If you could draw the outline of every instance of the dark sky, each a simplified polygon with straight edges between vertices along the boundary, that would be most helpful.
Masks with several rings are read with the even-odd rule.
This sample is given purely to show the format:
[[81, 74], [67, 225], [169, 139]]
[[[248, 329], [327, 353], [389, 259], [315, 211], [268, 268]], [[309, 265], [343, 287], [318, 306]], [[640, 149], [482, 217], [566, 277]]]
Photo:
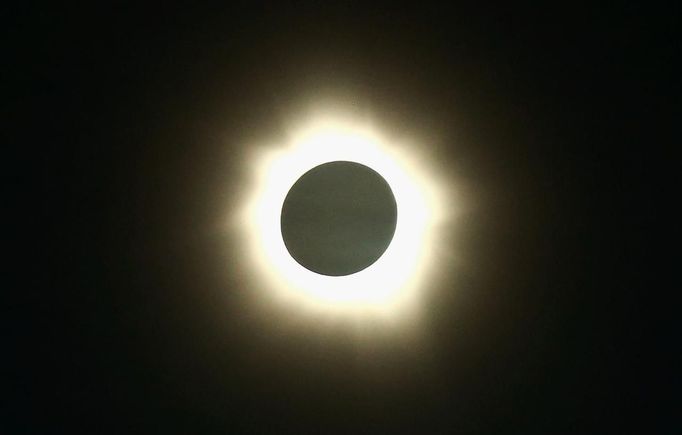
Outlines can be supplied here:
[[[679, 11], [621, 4], [602, 9], [582, 9], [571, 4], [546, 8], [425, 7], [401, 9], [340, 2], [334, 7], [294, 2], [228, 7], [143, 7], [136, 5], [28, 8], [4, 6], [3, 39], [10, 44], [2, 64], [7, 145], [30, 151], [36, 213], [31, 216], [34, 255], [46, 265], [31, 273], [10, 330], [10, 369], [5, 378], [2, 433], [597, 433], [636, 428], [647, 433], [676, 433], [682, 429], [674, 416], [673, 389], [681, 387], [673, 358], [678, 352], [676, 323], [661, 313], [673, 286], [665, 286], [654, 264], [653, 229], [665, 227], [657, 194], [671, 192], [660, 168], [678, 119], [667, 110], [678, 102], [679, 82], [672, 69], [679, 38], [672, 32], [679, 21]], [[321, 100], [370, 114], [391, 135], [430, 138], [438, 167], [463, 181], [474, 207], [458, 219], [457, 252], [471, 267], [436, 284], [423, 303], [425, 345], [416, 345], [387, 329], [359, 339], [345, 323], [282, 315], [252, 294], [265, 292], [237, 266], [247, 250], [237, 238], [215, 231], [245, 185], [244, 147], [284, 137], [288, 116]]]

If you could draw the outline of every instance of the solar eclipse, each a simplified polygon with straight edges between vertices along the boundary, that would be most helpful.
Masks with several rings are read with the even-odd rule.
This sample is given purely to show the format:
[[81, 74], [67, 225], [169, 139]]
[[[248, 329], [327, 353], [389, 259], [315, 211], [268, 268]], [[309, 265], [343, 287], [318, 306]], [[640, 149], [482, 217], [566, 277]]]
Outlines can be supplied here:
[[8, 257], [30, 271], [5, 288], [9, 317], [4, 331], [5, 401], [1, 433], [99, 432], [186, 433], [679, 433], [676, 360], [677, 318], [670, 312], [677, 292], [663, 279], [671, 256], [655, 242], [671, 242], [677, 230], [665, 210], [674, 198], [670, 150], [679, 135], [678, 8], [641, 2], [602, 8], [508, 4], [493, 8], [473, 2], [418, 2], [407, 7], [345, 2], [224, 2], [220, 5], [91, 3], [86, 7], [55, 2], [10, 4], [3, 14], [7, 45], [3, 67], [7, 157], [26, 155], [26, 164], [11, 164], [6, 183], [20, 207], [7, 207], [30, 231], [11, 230]]
[[318, 118], [297, 130], [282, 144], [250, 148], [255, 151], [247, 156], [254, 182], [246, 195], [236, 223], [248, 255], [249, 271], [264, 291], [306, 307], [341, 313], [381, 313], [392, 316], [403, 309], [412, 306], [428, 279], [433, 278], [437, 263], [434, 244], [439, 224], [453, 207], [448, 198], [447, 184], [438, 182], [437, 172], [428, 163], [426, 148], [387, 139], [365, 123], [340, 119]]

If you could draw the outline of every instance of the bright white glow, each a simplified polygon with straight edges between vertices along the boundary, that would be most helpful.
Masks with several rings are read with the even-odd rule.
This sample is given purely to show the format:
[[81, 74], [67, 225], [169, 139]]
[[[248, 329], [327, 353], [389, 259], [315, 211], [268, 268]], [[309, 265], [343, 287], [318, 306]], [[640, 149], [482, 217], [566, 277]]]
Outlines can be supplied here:
[[[433, 265], [435, 228], [443, 213], [441, 195], [428, 171], [423, 166], [423, 148], [390, 145], [371, 129], [336, 121], [319, 121], [300, 131], [286, 145], [261, 150], [248, 158], [254, 165], [255, 182], [247, 197], [237, 223], [246, 240], [251, 271], [263, 289], [312, 307], [354, 313], [369, 311], [390, 314], [414, 301]], [[298, 264], [287, 251], [282, 238], [280, 224], [281, 209], [287, 193], [300, 176], [312, 168], [324, 163], [337, 160], [353, 161], [372, 168], [384, 177], [393, 191], [397, 205], [397, 222], [394, 236], [388, 248], [376, 262], [362, 271], [346, 276], [334, 277], [317, 274]]]

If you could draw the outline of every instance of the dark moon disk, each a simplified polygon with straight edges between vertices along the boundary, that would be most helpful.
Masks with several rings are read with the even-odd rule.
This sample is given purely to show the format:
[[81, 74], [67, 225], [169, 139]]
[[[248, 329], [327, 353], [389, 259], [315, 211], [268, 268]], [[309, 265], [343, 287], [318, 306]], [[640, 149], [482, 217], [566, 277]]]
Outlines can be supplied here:
[[300, 177], [287, 194], [282, 208], [281, 229], [284, 242], [289, 253], [299, 264], [316, 273], [332, 276], [349, 275], [363, 270], [378, 260], [388, 247], [394, 235], [397, 219], [397, 205], [391, 188], [380, 174], [368, 167], [358, 163], [346, 161], [334, 161], [317, 166]]

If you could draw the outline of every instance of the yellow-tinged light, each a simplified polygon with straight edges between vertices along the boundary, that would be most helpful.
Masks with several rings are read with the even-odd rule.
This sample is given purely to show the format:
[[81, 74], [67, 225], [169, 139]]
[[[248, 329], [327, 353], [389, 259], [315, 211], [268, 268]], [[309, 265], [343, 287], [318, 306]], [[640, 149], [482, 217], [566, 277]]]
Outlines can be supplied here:
[[[437, 225], [443, 217], [442, 193], [425, 163], [424, 148], [409, 147], [386, 143], [379, 134], [366, 127], [335, 121], [318, 121], [294, 135], [289, 143], [280, 147], [261, 149], [249, 158], [256, 179], [237, 222], [243, 234], [253, 275], [264, 290], [314, 308], [351, 313], [376, 313], [391, 314], [413, 304], [419, 292], [433, 272]], [[388, 248], [376, 262], [364, 270], [351, 275], [336, 277], [317, 274], [298, 264], [287, 251], [281, 235], [280, 220], [282, 205], [289, 190], [300, 176], [312, 168], [327, 162], [340, 160], [360, 163], [377, 171], [390, 185], [397, 203], [397, 222], [394, 236]]]

